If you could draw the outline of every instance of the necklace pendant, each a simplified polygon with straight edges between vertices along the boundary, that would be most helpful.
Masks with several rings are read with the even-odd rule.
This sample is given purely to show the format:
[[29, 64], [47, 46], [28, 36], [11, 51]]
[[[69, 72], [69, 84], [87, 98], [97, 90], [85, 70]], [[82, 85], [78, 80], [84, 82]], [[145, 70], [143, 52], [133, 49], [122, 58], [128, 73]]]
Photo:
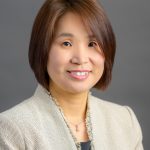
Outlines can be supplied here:
[[75, 125], [76, 131], [76, 132], [80, 132], [79, 131], [78, 125]]

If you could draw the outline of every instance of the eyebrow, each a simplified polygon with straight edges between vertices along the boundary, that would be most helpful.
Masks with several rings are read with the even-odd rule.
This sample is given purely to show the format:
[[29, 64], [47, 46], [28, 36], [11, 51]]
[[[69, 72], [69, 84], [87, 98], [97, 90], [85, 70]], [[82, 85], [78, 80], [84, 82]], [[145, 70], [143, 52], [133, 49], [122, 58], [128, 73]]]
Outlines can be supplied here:
[[[61, 33], [61, 34], [56, 37], [56, 38], [65, 37], [73, 37], [75, 36], [71, 33]], [[96, 39], [96, 37], [92, 34], [90, 35], [88, 35], [87, 38], [92, 39]]]
[[74, 35], [70, 33], [61, 33], [61, 34], [56, 37], [56, 38], [65, 37], [74, 37]]

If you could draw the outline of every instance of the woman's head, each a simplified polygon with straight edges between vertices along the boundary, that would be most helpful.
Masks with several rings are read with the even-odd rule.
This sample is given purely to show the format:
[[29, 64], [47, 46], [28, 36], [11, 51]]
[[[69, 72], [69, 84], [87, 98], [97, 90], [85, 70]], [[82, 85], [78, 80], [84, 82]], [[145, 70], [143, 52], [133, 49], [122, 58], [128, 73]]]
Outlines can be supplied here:
[[87, 30], [88, 31], [92, 33], [101, 49], [105, 59], [104, 66], [104, 70], [102, 75], [98, 82], [95, 85], [96, 88], [101, 89], [105, 89], [108, 85], [111, 79], [111, 76], [114, 59], [115, 53], [115, 37], [108, 19], [107, 18], [103, 10], [99, 4], [95, 1], [91, 0], [73, 0], [75, 1], [69, 0], [47, 0], [43, 5], [40, 10], [35, 20], [33, 28], [30, 42], [29, 53], [29, 59], [30, 65], [33, 71], [38, 82], [42, 85], [47, 89], [49, 88], [50, 78], [47, 70], [47, 66], [49, 57], [49, 51], [50, 51], [54, 41], [58, 24], [60, 19], [66, 14], [70, 12], [80, 16], [84, 25]]

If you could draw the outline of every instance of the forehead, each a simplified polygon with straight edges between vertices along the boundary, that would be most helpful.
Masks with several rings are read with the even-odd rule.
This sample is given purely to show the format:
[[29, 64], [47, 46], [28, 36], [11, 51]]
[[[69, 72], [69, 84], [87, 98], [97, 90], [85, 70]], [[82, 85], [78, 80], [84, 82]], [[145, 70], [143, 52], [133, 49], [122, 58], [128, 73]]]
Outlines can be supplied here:
[[68, 12], [62, 16], [58, 21], [56, 25], [55, 32], [55, 36], [60, 36], [58, 35], [65, 36], [69, 36], [71, 37], [73, 35], [80, 35], [78, 34], [85, 36], [93, 36], [93, 35], [91, 31], [84, 23], [81, 16], [80, 16], [76, 13], [70, 12]]

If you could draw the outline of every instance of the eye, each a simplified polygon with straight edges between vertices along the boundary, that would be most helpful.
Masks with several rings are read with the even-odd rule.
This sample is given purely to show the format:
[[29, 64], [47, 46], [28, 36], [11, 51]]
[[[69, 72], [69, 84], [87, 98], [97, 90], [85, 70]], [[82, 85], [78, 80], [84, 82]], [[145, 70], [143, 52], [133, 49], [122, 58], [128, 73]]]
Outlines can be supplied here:
[[91, 42], [90, 42], [88, 46], [90, 47], [94, 47], [98, 46], [97, 42], [93, 41]]
[[68, 47], [73, 45], [71, 43], [66, 41], [65, 43], [64, 41], [62, 45]]

